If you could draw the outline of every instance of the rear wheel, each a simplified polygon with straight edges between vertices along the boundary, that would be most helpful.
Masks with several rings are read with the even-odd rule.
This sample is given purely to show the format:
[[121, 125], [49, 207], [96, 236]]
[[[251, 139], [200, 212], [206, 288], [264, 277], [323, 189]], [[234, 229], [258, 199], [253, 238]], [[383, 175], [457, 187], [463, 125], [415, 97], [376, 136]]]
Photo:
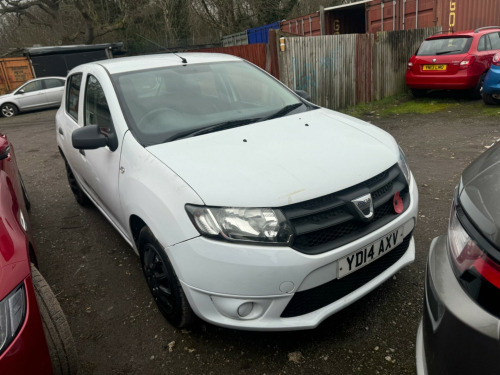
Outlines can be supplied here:
[[191, 326], [196, 319], [169, 259], [163, 248], [158, 242], [148, 227], [144, 227], [141, 231], [139, 237], [139, 246], [143, 271], [149, 288], [159, 309], [168, 321], [174, 326], [178, 328], [185, 328]]
[[4, 103], [0, 108], [0, 113], [5, 117], [11, 117], [16, 115], [19, 111], [17, 107], [13, 104], [9, 103]]
[[488, 94], [484, 92], [483, 91], [482, 96], [483, 100], [485, 104], [490, 105], [500, 105], [500, 95], [496, 95], [495, 94], [496, 98], [491, 94]]
[[427, 90], [423, 89], [411, 89], [411, 92], [414, 98], [421, 98], [425, 96], [427, 92]]
[[67, 375], [76, 374], [78, 369], [76, 348], [68, 323], [59, 303], [56, 298], [47, 282], [33, 264], [31, 266], [33, 284], [38, 304], [51, 359], [54, 375]]
[[65, 159], [65, 165], [67, 174], [68, 182], [73, 193], [76, 201], [82, 206], [89, 206], [91, 202], [87, 195], [84, 193], [74, 175], [69, 165]]

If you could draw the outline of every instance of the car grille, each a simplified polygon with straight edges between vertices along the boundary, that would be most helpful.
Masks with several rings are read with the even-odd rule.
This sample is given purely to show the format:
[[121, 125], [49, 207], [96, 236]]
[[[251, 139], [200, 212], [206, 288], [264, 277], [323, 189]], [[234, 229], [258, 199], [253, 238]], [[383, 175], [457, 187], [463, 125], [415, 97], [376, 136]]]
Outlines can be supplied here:
[[[370, 179], [347, 189], [332, 194], [280, 208], [293, 227], [295, 235], [291, 247], [296, 250], [311, 255], [323, 253], [344, 245], [364, 236], [388, 223], [397, 217], [393, 207], [393, 197], [399, 190], [403, 203], [404, 211], [409, 207], [410, 199], [408, 184], [397, 164], [396, 165]], [[355, 210], [351, 200], [358, 198], [371, 192], [374, 209], [374, 218], [368, 222], [363, 221]]]
[[408, 249], [412, 234], [411, 232], [404, 238], [403, 242], [390, 252], [355, 272], [341, 279], [336, 279], [314, 288], [307, 290], [295, 293], [291, 300], [281, 315], [281, 317], [286, 318], [294, 317], [306, 314], [315, 311], [332, 303], [349, 294], [379, 275], [398, 261]]

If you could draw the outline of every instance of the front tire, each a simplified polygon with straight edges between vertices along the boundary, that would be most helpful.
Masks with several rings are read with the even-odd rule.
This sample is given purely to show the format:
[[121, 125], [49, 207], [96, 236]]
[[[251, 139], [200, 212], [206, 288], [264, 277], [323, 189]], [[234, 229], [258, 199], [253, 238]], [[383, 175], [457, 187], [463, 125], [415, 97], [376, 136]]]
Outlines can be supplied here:
[[484, 81], [486, 75], [485, 73], [481, 75], [476, 85], [473, 89], [470, 90], [470, 95], [472, 99], [480, 99], [482, 95], [482, 93]]
[[17, 115], [19, 111], [16, 105], [15, 105], [11, 103], [4, 103], [0, 108], [0, 113], [5, 117], [11, 117]]
[[163, 248], [158, 242], [148, 227], [144, 227], [141, 231], [139, 237], [139, 248], [141, 256], [142, 267], [147, 284], [159, 309], [166, 319], [176, 328], [185, 328], [191, 326], [195, 320], [195, 315], [191, 308], [170, 261]]
[[77, 373], [78, 368], [76, 347], [68, 323], [59, 303], [48, 284], [36, 267], [32, 263], [31, 268], [33, 285], [38, 303], [44, 331], [50, 354], [54, 375], [69, 375]]
[[483, 100], [485, 104], [490, 105], [500, 105], [500, 99], [495, 98], [492, 94], [488, 94], [484, 92], [483, 91], [482, 96]]

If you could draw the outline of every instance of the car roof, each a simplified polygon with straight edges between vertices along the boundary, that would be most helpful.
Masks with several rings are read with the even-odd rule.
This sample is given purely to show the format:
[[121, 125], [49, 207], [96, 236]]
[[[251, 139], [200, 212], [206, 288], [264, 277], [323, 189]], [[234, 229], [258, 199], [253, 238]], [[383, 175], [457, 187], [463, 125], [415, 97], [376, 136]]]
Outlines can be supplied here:
[[138, 70], [159, 68], [161, 67], [186, 65], [186, 64], [182, 62], [181, 57], [187, 60], [187, 65], [195, 64], [216, 62], [239, 61], [243, 59], [233, 56], [224, 54], [212, 53], [188, 53], [180, 52], [176, 55], [172, 53], [164, 54], [147, 55], [128, 57], [123, 57], [106, 60], [103, 60], [83, 65], [74, 69], [77, 70], [84, 66], [95, 64], [102, 65], [110, 74], [114, 74]]
[[431, 36], [426, 39], [427, 40], [437, 39], [449, 37], [468, 37], [481, 36], [488, 33], [495, 32], [495, 31], [500, 32], [500, 27], [496, 28], [497, 27], [490, 27], [486, 28], [473, 30], [468, 30], [456, 32], [451, 31], [447, 32], [438, 33]]

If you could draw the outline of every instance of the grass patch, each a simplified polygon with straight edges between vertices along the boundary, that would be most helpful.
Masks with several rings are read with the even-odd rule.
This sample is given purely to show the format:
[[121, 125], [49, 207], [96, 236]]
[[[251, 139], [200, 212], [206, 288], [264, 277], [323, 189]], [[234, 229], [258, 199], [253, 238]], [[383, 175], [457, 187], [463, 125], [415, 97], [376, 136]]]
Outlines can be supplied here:
[[364, 103], [342, 110], [342, 112], [355, 117], [374, 116], [379, 116], [381, 117], [412, 113], [419, 114], [427, 114], [445, 110], [449, 110], [456, 106], [460, 106], [460, 102], [454, 98], [447, 98], [431, 97], [419, 99], [415, 99], [408, 94], [402, 94], [386, 98], [381, 100], [368, 103]]

